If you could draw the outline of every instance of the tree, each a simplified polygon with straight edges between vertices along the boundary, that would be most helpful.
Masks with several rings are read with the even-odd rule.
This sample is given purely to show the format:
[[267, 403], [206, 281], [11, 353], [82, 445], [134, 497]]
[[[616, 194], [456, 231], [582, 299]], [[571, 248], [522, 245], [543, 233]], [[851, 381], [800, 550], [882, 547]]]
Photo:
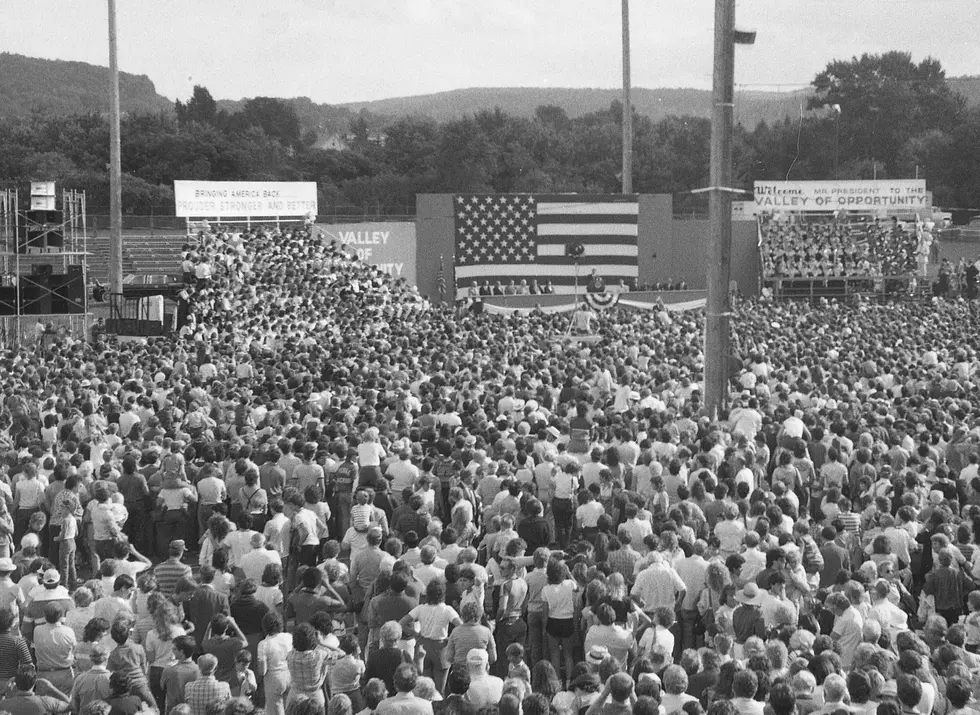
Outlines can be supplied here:
[[177, 118], [182, 125], [196, 122], [211, 125], [215, 124], [218, 115], [217, 104], [208, 90], [200, 85], [194, 85], [192, 97], [185, 105], [177, 100], [175, 107]]
[[257, 97], [246, 100], [242, 111], [229, 119], [233, 131], [242, 131], [252, 128], [261, 129], [267, 136], [280, 142], [283, 146], [298, 149], [302, 144], [302, 135], [299, 120], [295, 110], [290, 104], [278, 99], [266, 97]]
[[894, 172], [899, 170], [898, 160], [901, 150], [909, 139], [935, 129], [949, 131], [961, 121], [965, 107], [965, 100], [949, 88], [942, 65], [934, 58], [926, 58], [916, 65], [908, 52], [891, 51], [880, 55], [866, 54], [848, 61], [834, 60], [811, 82], [816, 92], [809, 102], [811, 108], [827, 105], [840, 105], [840, 155], [849, 159], [879, 161]]

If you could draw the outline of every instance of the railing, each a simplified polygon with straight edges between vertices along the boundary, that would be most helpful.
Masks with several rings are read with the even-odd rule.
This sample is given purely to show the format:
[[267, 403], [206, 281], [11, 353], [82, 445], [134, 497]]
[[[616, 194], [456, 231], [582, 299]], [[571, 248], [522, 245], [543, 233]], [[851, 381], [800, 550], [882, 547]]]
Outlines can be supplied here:
[[154, 306], [148, 297], [130, 297], [117, 293], [109, 293], [109, 316], [106, 321], [106, 329], [108, 333], [119, 335], [148, 337], [164, 335], [170, 332], [173, 321], [173, 314], [164, 312], [163, 296], [159, 296], [158, 306]]
[[[762, 282], [763, 289], [770, 291], [772, 298], [779, 300], [807, 300], [812, 302], [821, 298], [848, 299], [860, 296], [866, 296], [883, 299], [889, 296], [910, 295], [914, 276], [901, 275], [880, 277], [822, 277], [818, 278], [788, 277], [763, 277]], [[927, 279], [918, 279], [923, 283]]]

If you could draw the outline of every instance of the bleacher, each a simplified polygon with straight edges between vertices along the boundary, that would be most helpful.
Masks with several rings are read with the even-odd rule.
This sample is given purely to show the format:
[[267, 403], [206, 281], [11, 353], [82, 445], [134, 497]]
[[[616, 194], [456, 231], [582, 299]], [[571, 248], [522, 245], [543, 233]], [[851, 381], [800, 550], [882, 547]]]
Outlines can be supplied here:
[[[123, 268], [124, 282], [128, 284], [138, 283], [159, 283], [180, 279], [181, 249], [187, 239], [183, 234], [166, 235], [123, 236]], [[109, 246], [109, 236], [105, 234], [88, 240], [89, 261], [88, 266], [90, 276], [104, 282], [108, 280]]]

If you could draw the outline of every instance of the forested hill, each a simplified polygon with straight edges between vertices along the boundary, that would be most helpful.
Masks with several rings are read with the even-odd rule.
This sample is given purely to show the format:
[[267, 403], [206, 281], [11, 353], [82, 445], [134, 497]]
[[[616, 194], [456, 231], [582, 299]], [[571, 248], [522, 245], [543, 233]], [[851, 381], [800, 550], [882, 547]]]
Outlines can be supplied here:
[[[108, 111], [108, 68], [87, 63], [43, 59], [8, 53], [0, 53], [0, 116], [15, 117], [24, 116], [36, 111], [46, 114], [104, 113]], [[173, 111], [173, 102], [157, 93], [150, 77], [120, 72], [120, 99], [122, 112], [131, 113], [156, 113], [162, 111]]]
[[[405, 115], [428, 116], [440, 122], [498, 107], [507, 114], [532, 118], [538, 106], [547, 105], [561, 107], [569, 117], [574, 118], [607, 108], [611, 102], [621, 100], [621, 89], [562, 88], [549, 87], [545, 88], [470, 88], [425, 95], [394, 98], [340, 105], [353, 111], [365, 110], [376, 115], [398, 116]], [[648, 116], [655, 122], [667, 116], [693, 116], [710, 117], [711, 91], [686, 88], [663, 88], [659, 89], [633, 88], [631, 99], [638, 114]], [[806, 102], [809, 91], [782, 92], [739, 91], [736, 97], [736, 118], [745, 125], [753, 126], [761, 120], [775, 121], [799, 113], [800, 101]]]
[[[440, 122], [498, 107], [509, 115], [531, 118], [540, 105], [559, 106], [571, 119], [602, 110], [621, 97], [619, 89], [548, 88], [469, 88], [431, 94], [334, 105], [316, 103], [305, 97], [286, 99], [296, 111], [303, 133], [312, 130], [320, 134], [348, 131], [352, 117], [360, 113], [372, 127], [380, 128], [399, 116], [425, 116]], [[37, 111], [47, 114], [73, 114], [106, 111], [107, 68], [86, 63], [49, 60], [8, 53], [0, 53], [0, 116], [17, 117]], [[638, 113], [657, 122], [668, 115], [710, 117], [710, 91], [686, 88], [663, 89], [634, 88], [633, 101]], [[760, 119], [770, 122], [798, 115], [801, 101], [805, 104], [809, 89], [792, 92], [741, 91], [736, 92], [736, 121], [752, 128]], [[140, 114], [173, 111], [173, 100], [159, 95], [150, 77], [120, 72], [121, 105], [124, 112]], [[971, 106], [980, 106], [980, 77], [960, 77], [947, 80], [951, 89], [963, 95]], [[244, 105], [242, 100], [218, 99], [218, 107], [235, 114]]]

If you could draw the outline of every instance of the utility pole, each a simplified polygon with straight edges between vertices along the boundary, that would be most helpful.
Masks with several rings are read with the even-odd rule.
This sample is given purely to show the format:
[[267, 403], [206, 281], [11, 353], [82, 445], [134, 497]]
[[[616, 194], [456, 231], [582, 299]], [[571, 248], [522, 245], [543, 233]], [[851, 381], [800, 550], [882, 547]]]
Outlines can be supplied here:
[[713, 86], [713, 101], [711, 121], [709, 211], [710, 217], [710, 241], [707, 280], [708, 285], [705, 348], [705, 388], [706, 406], [714, 419], [722, 416], [728, 402], [728, 362], [730, 354], [730, 295], [729, 291], [732, 231], [731, 214], [732, 145], [734, 102], [734, 68], [735, 0], [715, 0], [715, 16]]
[[623, 72], [622, 147], [622, 194], [629, 194], [633, 193], [632, 182], [632, 161], [633, 141], [631, 95], [630, 46], [629, 19], [629, 0], [622, 0], [622, 50], [623, 54], [622, 63]]
[[108, 0], [109, 54], [110, 82], [110, 235], [109, 288], [111, 292], [121, 294], [123, 289], [122, 258], [121, 179], [120, 102], [117, 51], [116, 0]]

